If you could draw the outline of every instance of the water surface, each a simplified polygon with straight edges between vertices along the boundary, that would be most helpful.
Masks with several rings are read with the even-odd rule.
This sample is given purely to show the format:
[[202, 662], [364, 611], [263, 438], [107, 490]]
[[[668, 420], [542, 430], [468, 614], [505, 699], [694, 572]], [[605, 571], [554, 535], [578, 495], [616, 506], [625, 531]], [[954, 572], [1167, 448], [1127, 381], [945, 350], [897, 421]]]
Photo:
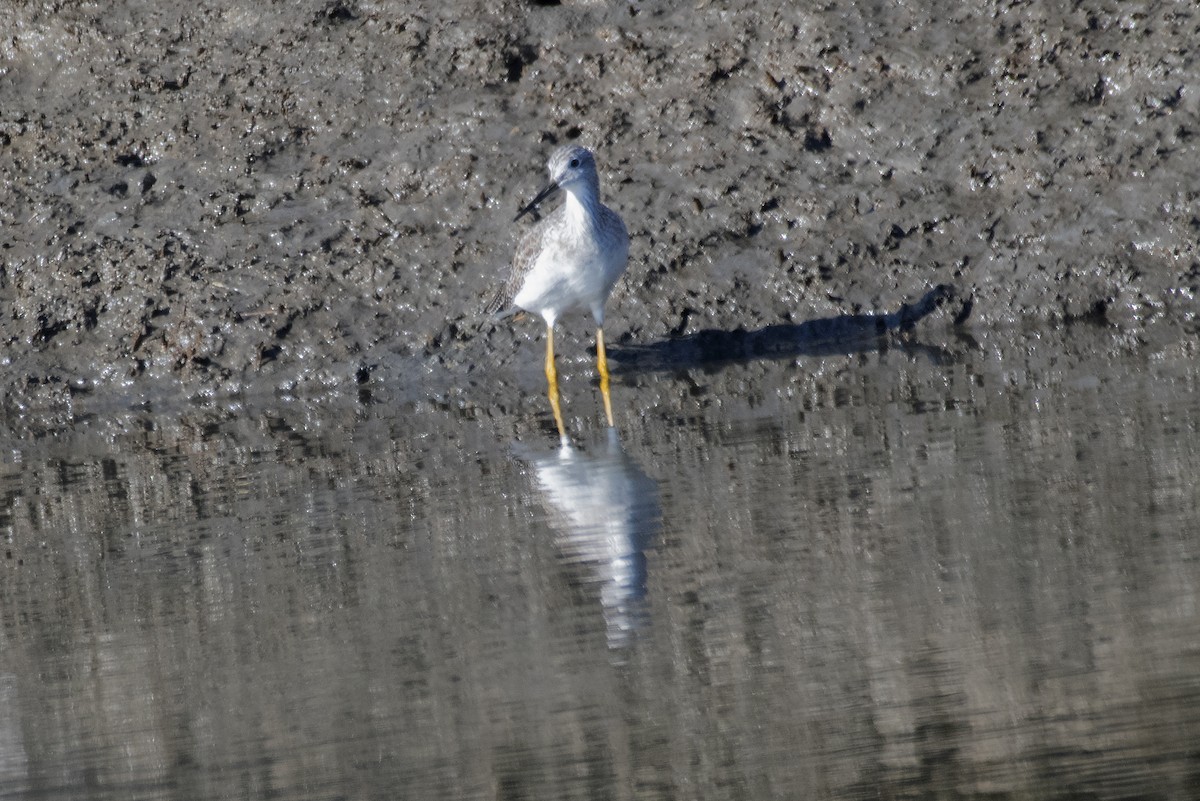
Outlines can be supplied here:
[[574, 445], [559, 449], [544, 404], [500, 412], [468, 403], [399, 405], [364, 397], [253, 400], [144, 409], [82, 409], [58, 426], [18, 417], [3, 421], [0, 485], [0, 798], [256, 798], [1179, 798], [1200, 795], [1200, 500], [1200, 389], [1189, 345], [1078, 326], [1061, 333], [997, 331], [855, 352], [625, 373], [613, 390], [620, 430], [607, 435], [584, 360], [561, 365]]

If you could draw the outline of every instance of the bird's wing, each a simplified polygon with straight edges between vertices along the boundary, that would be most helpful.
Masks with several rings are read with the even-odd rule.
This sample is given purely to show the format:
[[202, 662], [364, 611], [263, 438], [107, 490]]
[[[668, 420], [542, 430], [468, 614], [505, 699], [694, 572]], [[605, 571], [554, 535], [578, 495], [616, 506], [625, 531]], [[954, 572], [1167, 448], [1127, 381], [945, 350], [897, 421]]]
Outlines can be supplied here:
[[513, 299], [519, 291], [533, 260], [542, 247], [542, 243], [551, 219], [547, 218], [540, 222], [522, 237], [516, 250], [508, 279], [497, 290], [484, 308], [484, 314], [499, 319], [509, 316]]

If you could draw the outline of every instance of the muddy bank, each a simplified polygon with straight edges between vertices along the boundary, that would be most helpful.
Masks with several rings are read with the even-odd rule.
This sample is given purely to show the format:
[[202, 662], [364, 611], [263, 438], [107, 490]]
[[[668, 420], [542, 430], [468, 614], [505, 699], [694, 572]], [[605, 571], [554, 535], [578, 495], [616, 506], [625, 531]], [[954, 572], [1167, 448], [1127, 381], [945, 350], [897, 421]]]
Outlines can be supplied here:
[[575, 138], [597, 149], [606, 199], [628, 222], [633, 243], [629, 273], [610, 306], [609, 339], [618, 345], [647, 344], [705, 329], [732, 330], [898, 308], [938, 283], [952, 285], [975, 302], [968, 325], [1060, 324], [1085, 319], [1137, 332], [1149, 319], [1163, 320], [1194, 355], [1199, 257], [1196, 41], [1200, 19], [1182, 4], [1058, 13], [1010, 2], [868, 10], [844, 2], [807, 12], [782, 2], [676, 8], [664, 3], [448, 4], [414, 13], [406, 4], [317, 2], [277, 6], [167, 3], [110, 8], [25, 6], [12, 11], [0, 52], [0, 205], [5, 399], [12, 408], [63, 402], [81, 393], [139, 400], [162, 393], [220, 394], [248, 389], [287, 391], [405, 382], [415, 395], [434, 394], [478, 370], [525, 369], [539, 326], [526, 322], [476, 336], [474, 314], [507, 267], [518, 232], [509, 225], [514, 211], [543, 181], [543, 161], [554, 144]]

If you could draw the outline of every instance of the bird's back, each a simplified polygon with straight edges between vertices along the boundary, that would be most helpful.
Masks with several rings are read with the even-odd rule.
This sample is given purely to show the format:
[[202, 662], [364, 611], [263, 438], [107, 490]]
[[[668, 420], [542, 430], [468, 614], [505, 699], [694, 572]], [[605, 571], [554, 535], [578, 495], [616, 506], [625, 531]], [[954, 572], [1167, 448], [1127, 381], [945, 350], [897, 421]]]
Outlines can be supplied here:
[[604, 267], [609, 291], [626, 269], [629, 249], [629, 238], [627, 228], [619, 215], [607, 206], [601, 205], [598, 210], [597, 221], [598, 237], [602, 251], [606, 254]]

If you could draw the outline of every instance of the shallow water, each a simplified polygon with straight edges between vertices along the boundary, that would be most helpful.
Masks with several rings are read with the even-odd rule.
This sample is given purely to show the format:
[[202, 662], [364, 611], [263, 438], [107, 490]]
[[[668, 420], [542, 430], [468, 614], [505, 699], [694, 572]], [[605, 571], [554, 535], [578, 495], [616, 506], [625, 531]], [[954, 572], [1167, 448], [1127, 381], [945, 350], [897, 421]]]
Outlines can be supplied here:
[[381, 398], [307, 398], [132, 410], [79, 409], [70, 424], [48, 429], [21, 418], [3, 421], [0, 484], [0, 797], [57, 798], [1178, 798], [1200, 794], [1200, 498], [1200, 373], [1187, 347], [1079, 326], [1062, 333], [996, 332], [859, 352], [625, 374], [613, 389], [620, 434], [606, 436], [584, 361], [564, 366], [573, 447], [557, 447], [543, 403], [510, 416], [467, 402], [398, 407]]

